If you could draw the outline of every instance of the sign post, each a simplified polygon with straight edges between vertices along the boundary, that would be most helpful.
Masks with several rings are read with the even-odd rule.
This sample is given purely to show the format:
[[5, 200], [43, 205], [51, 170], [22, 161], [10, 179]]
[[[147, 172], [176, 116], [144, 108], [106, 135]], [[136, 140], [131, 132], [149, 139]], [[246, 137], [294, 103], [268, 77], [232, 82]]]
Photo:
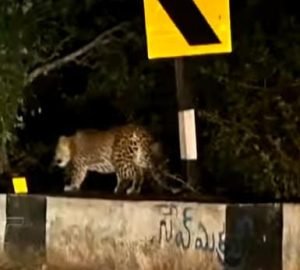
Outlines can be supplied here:
[[181, 159], [186, 166], [186, 173], [189, 184], [193, 186], [196, 184], [198, 176], [197, 169], [197, 158], [198, 160], [195, 112], [195, 105], [193, 93], [190, 88], [186, 86], [184, 64], [183, 57], [188, 56], [202, 55], [222, 53], [228, 53], [232, 51], [230, 21], [230, 13], [229, 0], [144, 0], [145, 22], [146, 28], [148, 59], [169, 58], [175, 58], [175, 75], [177, 92], [178, 112], [180, 147]]
[[175, 74], [177, 94], [178, 110], [178, 121], [180, 144], [180, 152], [183, 168], [187, 177], [188, 183], [192, 186], [196, 186], [197, 182], [199, 182], [198, 167], [197, 160], [198, 156], [197, 149], [197, 145], [195, 113], [195, 100], [193, 95], [186, 83], [185, 77], [184, 58], [177, 58], [174, 60], [175, 70]]

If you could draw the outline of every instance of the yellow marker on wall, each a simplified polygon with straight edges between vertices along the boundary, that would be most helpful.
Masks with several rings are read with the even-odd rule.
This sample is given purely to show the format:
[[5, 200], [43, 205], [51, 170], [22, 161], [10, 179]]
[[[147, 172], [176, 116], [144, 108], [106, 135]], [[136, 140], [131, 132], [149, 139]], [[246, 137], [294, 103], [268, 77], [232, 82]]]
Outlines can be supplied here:
[[14, 192], [18, 194], [24, 193], [28, 193], [28, 191], [27, 182], [25, 177], [13, 177], [12, 181], [13, 181]]

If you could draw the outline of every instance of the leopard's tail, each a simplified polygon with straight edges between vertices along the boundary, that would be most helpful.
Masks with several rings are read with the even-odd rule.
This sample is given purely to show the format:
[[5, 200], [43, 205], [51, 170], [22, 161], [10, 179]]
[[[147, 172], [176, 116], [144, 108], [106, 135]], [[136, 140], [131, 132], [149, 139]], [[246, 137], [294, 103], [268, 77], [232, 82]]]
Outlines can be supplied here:
[[181, 185], [189, 190], [194, 193], [199, 193], [196, 189], [191, 186], [185, 181], [180, 177], [176, 175], [170, 173], [167, 165], [168, 161], [163, 155], [162, 150], [161, 144], [156, 142], [155, 142], [151, 145], [152, 157], [152, 163], [151, 161], [152, 167], [151, 172], [153, 180], [154, 180], [163, 188], [169, 191], [170, 191], [174, 194], [176, 194], [183, 190], [181, 189], [183, 188], [173, 188], [167, 185], [166, 182], [167, 179], [171, 179], [181, 184]]
[[174, 188], [172, 187], [167, 185], [166, 182], [168, 173], [164, 172], [164, 171], [157, 167], [153, 167], [151, 171], [151, 175], [154, 181], [158, 183], [161, 187], [168, 191], [170, 191], [174, 194], [180, 193], [179, 192], [183, 189], [179, 188]]
[[167, 185], [167, 179], [170, 174], [168, 171], [168, 167], [167, 166], [168, 160], [164, 157], [161, 144], [157, 142], [155, 142], [151, 144], [151, 163], [150, 161], [151, 166], [150, 171], [151, 171], [151, 175], [154, 181], [158, 183], [161, 187], [168, 191], [170, 191], [174, 194], [180, 193], [181, 189], [182, 188], [171, 188], [173, 187]]

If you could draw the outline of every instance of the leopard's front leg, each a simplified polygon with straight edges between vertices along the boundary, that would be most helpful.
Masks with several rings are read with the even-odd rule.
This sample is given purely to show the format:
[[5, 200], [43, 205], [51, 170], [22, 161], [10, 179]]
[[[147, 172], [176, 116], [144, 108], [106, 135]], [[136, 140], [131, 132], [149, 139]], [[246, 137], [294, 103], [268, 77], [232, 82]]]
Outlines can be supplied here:
[[82, 184], [85, 179], [87, 172], [87, 167], [80, 164], [74, 163], [71, 168], [71, 181], [70, 185], [66, 185], [64, 186], [64, 190], [65, 192], [72, 191], [76, 191], [80, 190]]

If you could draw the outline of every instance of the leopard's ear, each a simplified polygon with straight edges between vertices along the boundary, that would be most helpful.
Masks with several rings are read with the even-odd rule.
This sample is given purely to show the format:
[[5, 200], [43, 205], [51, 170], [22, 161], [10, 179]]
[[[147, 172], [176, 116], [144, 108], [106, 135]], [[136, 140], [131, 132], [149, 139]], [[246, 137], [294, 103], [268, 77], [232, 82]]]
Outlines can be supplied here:
[[68, 145], [70, 142], [70, 138], [67, 136], [62, 135], [62, 136], [59, 137], [58, 142], [59, 145]]

